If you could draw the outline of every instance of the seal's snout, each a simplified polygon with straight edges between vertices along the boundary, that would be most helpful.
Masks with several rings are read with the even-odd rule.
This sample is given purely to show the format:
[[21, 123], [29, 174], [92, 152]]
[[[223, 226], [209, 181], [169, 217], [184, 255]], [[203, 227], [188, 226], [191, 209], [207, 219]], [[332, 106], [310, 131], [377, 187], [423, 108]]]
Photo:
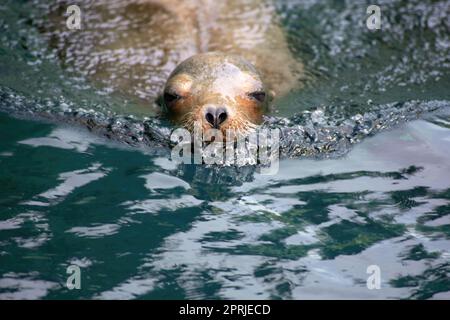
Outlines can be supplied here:
[[218, 129], [222, 123], [224, 123], [228, 117], [228, 114], [226, 108], [222, 107], [210, 106], [208, 106], [205, 110], [204, 116], [206, 121], [210, 124], [213, 128]]

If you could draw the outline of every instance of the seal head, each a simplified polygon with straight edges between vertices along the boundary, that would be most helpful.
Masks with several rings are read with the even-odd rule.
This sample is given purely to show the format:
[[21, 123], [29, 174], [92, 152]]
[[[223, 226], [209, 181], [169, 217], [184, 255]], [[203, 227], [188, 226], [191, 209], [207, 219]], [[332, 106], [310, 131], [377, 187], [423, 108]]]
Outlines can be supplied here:
[[246, 134], [262, 122], [262, 116], [266, 108], [268, 99], [265, 86], [260, 75], [251, 63], [239, 56], [215, 52], [195, 55], [182, 62], [171, 74], [165, 85], [163, 97], [163, 103], [168, 116], [175, 124], [181, 125], [192, 131], [195, 124], [199, 124], [204, 131], [212, 128], [221, 130], [224, 135], [229, 128], [240, 134]]

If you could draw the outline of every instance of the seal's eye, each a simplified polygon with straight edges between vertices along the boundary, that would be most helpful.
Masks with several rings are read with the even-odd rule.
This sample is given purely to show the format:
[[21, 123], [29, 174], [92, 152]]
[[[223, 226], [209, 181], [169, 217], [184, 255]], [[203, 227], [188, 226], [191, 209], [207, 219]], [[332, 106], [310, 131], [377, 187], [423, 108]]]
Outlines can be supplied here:
[[167, 104], [173, 103], [181, 98], [180, 96], [174, 93], [170, 93], [166, 92], [164, 94], [164, 102]]
[[265, 92], [259, 91], [254, 91], [256, 92], [249, 93], [249, 96], [254, 99], [262, 103], [263, 102], [264, 102], [266, 96]]

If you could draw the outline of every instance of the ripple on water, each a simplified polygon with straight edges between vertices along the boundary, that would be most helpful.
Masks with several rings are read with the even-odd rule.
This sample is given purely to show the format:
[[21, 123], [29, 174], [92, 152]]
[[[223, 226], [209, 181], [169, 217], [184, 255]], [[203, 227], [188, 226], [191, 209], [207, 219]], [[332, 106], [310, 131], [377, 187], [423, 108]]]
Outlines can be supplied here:
[[[292, 50], [307, 63], [307, 69], [317, 79], [309, 87], [286, 98], [287, 111], [279, 104], [280, 117], [267, 116], [266, 127], [281, 127], [283, 154], [294, 159], [284, 159], [276, 176], [261, 176], [252, 168], [212, 168], [201, 166], [178, 166], [167, 159], [170, 127], [158, 118], [145, 118], [122, 97], [118, 100], [109, 92], [124, 81], [125, 93], [149, 100], [159, 86], [173, 66], [172, 43], [167, 52], [149, 47], [158, 37], [147, 39], [131, 50], [115, 47], [116, 41], [145, 25], [145, 5], [130, 7], [129, 16], [123, 16], [124, 0], [106, 8], [105, 1], [90, 2], [96, 13], [88, 17], [88, 23], [105, 31], [104, 40], [91, 28], [69, 40], [66, 34], [54, 34], [62, 21], [53, 16], [43, 29], [42, 11], [48, 15], [58, 13], [63, 2], [48, 5], [41, 1], [30, 19], [14, 20], [20, 12], [29, 17], [20, 3], [0, 10], [1, 50], [0, 109], [23, 116], [82, 124], [97, 134], [133, 145], [151, 147], [144, 150], [121, 148], [75, 130], [0, 116], [0, 199], [0, 257], [0, 297], [5, 298], [258, 298], [449, 298], [449, 262], [450, 140], [448, 116], [434, 116], [399, 127], [395, 126], [435, 110], [448, 108], [448, 11], [449, 1], [382, 1], [385, 33], [372, 33], [359, 27], [366, 17], [361, 2], [338, 4], [315, 0], [302, 3], [281, 0], [277, 5], [287, 27]], [[64, 288], [67, 264], [81, 265], [86, 281], [81, 293], [69, 292]], [[378, 264], [382, 272], [382, 290], [367, 290], [367, 265]], [[328, 159], [298, 159], [303, 156], [343, 154], [350, 150], [344, 157]], [[67, 42], [69, 54], [61, 59], [56, 53]], [[384, 129], [385, 131], [349, 149], [353, 144]], [[102, 88], [92, 90], [89, 78], [96, 79]], [[135, 76], [125, 75], [128, 67], [139, 67]], [[155, 76], [144, 78], [143, 73], [157, 70]], [[75, 66], [83, 66], [82, 74], [76, 74]], [[113, 25], [121, 29], [121, 36], [114, 32]], [[168, 28], [174, 21], [161, 24]], [[113, 75], [109, 79], [101, 70]]]
[[[283, 159], [278, 175], [264, 176], [251, 171], [246, 180], [235, 179], [223, 185], [205, 184], [203, 178], [215, 168], [182, 166], [174, 168], [157, 156], [148, 155], [132, 149], [112, 148], [99, 142], [90, 144], [88, 153], [55, 145], [32, 145], [10, 141], [4, 146], [15, 154], [2, 160], [19, 165], [24, 150], [33, 151], [35, 155], [27, 161], [27, 168], [39, 167], [42, 158], [51, 147], [53, 156], [66, 154], [55, 163], [50, 186], [37, 188], [35, 193], [13, 206], [6, 204], [2, 222], [2, 278], [0, 292], [7, 298], [69, 297], [70, 293], [62, 289], [67, 264], [80, 265], [87, 279], [83, 298], [155, 298], [163, 296], [194, 298], [362, 298], [442, 298], [448, 290], [447, 281], [449, 247], [448, 236], [449, 173], [448, 130], [443, 117], [434, 117], [427, 121], [417, 121], [366, 140], [342, 158], [319, 160]], [[366, 290], [367, 265], [378, 264], [382, 271], [382, 290]], [[71, 164], [79, 169], [61, 170], [59, 162], [66, 162], [73, 157]], [[33, 177], [20, 177], [22, 183], [32, 182]], [[49, 204], [25, 203], [27, 199]], [[52, 136], [58, 130], [47, 130], [47, 135]], [[74, 132], [70, 140], [79, 141]], [[14, 164], [8, 162], [8, 168], [14, 170]], [[34, 125], [30, 124], [29, 132], [34, 132]], [[154, 187], [159, 180], [163, 188]]]

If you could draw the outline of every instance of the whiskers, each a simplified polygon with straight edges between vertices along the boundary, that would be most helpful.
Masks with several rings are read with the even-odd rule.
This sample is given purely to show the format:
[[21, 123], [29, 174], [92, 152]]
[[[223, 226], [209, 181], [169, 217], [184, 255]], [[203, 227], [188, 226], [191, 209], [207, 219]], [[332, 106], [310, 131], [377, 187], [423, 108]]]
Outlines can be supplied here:
[[181, 126], [187, 129], [192, 132], [196, 123], [201, 123], [201, 121], [197, 119], [197, 115], [195, 111], [192, 111], [185, 113], [180, 121]]
[[244, 113], [242, 113], [232, 119], [230, 123], [227, 127], [226, 129], [230, 129], [234, 131], [237, 137], [244, 137], [256, 131], [256, 130], [259, 126], [248, 119], [248, 116]]

